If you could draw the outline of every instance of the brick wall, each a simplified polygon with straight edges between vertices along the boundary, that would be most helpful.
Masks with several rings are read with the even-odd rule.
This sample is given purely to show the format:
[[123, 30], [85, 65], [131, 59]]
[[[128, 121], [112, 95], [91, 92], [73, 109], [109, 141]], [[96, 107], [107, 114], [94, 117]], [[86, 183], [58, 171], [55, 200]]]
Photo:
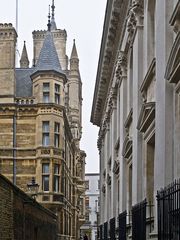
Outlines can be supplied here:
[[56, 235], [57, 231], [56, 224], [56, 216], [51, 212], [43, 207], [31, 198], [29, 197], [23, 192], [18, 188], [14, 186], [11, 182], [1, 175], [0, 176], [0, 240], [47, 240], [51, 239], [52, 240], [56, 240]]

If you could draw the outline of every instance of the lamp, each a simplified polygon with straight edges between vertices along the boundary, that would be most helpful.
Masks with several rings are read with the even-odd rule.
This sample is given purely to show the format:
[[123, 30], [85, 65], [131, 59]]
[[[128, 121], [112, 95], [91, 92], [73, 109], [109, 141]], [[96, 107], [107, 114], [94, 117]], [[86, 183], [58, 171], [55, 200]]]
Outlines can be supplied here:
[[33, 176], [31, 182], [27, 184], [28, 191], [31, 196], [31, 197], [35, 199], [37, 195], [39, 187], [39, 184], [35, 182], [35, 178]]

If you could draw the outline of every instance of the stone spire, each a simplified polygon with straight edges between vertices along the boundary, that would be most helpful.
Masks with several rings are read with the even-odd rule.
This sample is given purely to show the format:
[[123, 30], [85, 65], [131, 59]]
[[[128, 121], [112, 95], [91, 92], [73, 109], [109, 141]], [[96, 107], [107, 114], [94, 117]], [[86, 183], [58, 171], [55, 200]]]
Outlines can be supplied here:
[[52, 9], [51, 22], [51, 30], [56, 30], [57, 29], [54, 15], [55, 15], [55, 9], [54, 0], [52, 0], [52, 4], [51, 9]]
[[71, 55], [71, 59], [75, 58], [78, 59], [77, 48], [76, 50], [75, 38], [73, 41], [73, 46]]
[[79, 60], [76, 47], [75, 40], [74, 38], [73, 48], [72, 49], [70, 60], [70, 70], [78, 70], [79, 68]]
[[29, 68], [29, 61], [26, 47], [26, 43], [24, 40], [24, 44], [21, 57], [20, 62], [20, 68]]

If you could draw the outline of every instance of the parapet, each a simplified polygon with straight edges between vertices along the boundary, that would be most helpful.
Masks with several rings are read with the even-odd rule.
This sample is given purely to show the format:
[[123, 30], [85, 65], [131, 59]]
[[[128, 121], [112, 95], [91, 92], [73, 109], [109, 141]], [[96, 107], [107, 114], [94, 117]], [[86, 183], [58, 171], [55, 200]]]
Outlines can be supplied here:
[[4, 38], [2, 39], [6, 39], [5, 38], [11, 39], [15, 39], [17, 38], [17, 34], [15, 29], [12, 24], [13, 23], [0, 23], [0, 39]]

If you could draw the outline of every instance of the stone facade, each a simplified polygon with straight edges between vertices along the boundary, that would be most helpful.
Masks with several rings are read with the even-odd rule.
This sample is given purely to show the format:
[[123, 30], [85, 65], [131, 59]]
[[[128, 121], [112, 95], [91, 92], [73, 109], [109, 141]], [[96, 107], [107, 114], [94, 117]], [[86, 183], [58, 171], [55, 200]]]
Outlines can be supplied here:
[[157, 224], [156, 195], [158, 190], [166, 186], [180, 176], [179, 159], [179, 107], [180, 39], [180, 3], [176, 0], [130, 0], [126, 1], [116, 0], [107, 2], [106, 12], [96, 81], [91, 118], [91, 122], [100, 127], [99, 133], [98, 144], [100, 159], [101, 202], [100, 219], [101, 224], [117, 217], [126, 210], [128, 214], [127, 220], [128, 228], [127, 239], [131, 239], [132, 235], [131, 214], [132, 207], [146, 199], [147, 207], [146, 239], [157, 239]]
[[57, 225], [57, 216], [50, 211], [43, 207], [10, 182], [10, 181], [1, 175], [0, 176], [0, 214], [0, 239], [3, 240], [27, 239], [31, 240], [56, 239]]
[[[20, 64], [20, 68], [15, 68], [15, 55], [17, 35], [15, 30], [11, 24], [0, 24], [0, 53], [1, 57], [0, 62], [0, 173], [4, 175], [23, 190], [27, 193], [27, 185], [34, 176], [39, 186], [37, 201], [57, 214], [58, 218], [58, 235], [59, 239], [77, 239], [79, 235], [79, 228], [85, 222], [84, 203], [85, 205], [84, 196], [85, 188], [84, 184], [85, 170], [85, 161], [86, 153], [79, 148], [80, 143], [82, 127], [81, 117], [82, 113], [82, 85], [79, 70], [79, 60], [74, 40], [70, 62], [66, 54], [66, 34], [65, 30], [60, 30], [56, 28], [54, 17], [54, 0], [52, 6], [52, 15], [48, 22], [48, 31], [33, 31], [34, 49], [33, 66], [29, 68], [29, 61], [25, 42], [21, 57]], [[78, 205], [81, 200], [81, 210]]]

